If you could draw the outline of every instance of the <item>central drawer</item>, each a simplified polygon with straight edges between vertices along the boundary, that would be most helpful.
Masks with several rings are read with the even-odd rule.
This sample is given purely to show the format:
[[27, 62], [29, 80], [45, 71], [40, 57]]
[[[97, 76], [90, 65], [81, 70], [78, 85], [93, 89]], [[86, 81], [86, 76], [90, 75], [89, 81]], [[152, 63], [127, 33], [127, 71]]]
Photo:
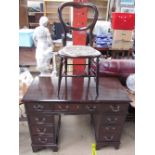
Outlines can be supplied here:
[[69, 104], [71, 105], [67, 104], [68, 105], [62, 104], [55, 104], [55, 112], [58, 112], [67, 113], [65, 112], [70, 113], [95, 113], [103, 110], [101, 108], [101, 105], [97, 104], [99, 105], [93, 104], [80, 104], [82, 105], [78, 104]]

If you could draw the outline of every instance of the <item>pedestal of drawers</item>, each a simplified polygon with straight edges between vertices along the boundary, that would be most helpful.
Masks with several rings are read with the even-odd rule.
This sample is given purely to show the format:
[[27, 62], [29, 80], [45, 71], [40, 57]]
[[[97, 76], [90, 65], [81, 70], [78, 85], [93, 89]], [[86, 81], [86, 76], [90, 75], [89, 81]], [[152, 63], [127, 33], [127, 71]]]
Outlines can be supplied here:
[[[111, 112], [110, 110], [105, 112], [101, 114], [96, 114], [92, 115], [92, 122], [94, 127], [96, 143], [96, 149], [100, 149], [101, 147], [108, 146], [113, 146], [117, 149], [119, 148], [121, 135], [123, 127], [124, 122], [126, 118], [127, 112], [128, 104], [116, 104], [115, 106], [120, 108], [114, 109]], [[111, 105], [107, 105], [108, 107]]]
[[[41, 104], [31, 103], [33, 104], [25, 105], [28, 119], [29, 129], [31, 137], [32, 144], [31, 144], [33, 152], [37, 152], [39, 150], [46, 148], [52, 148], [54, 152], [55, 151], [58, 151], [58, 140], [59, 132], [61, 121], [61, 115], [54, 115], [51, 113], [49, 113], [45, 110], [47, 110], [48, 104]], [[45, 109], [43, 108], [43, 109], [40, 107], [46, 107]]]

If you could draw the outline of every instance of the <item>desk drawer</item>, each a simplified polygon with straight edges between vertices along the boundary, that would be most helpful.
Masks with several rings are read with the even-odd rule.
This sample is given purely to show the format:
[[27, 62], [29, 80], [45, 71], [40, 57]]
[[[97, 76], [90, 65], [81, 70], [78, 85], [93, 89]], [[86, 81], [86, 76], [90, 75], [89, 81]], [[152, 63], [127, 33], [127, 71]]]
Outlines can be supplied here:
[[78, 112], [85, 113], [92, 113], [90, 112], [94, 113], [98, 112], [111, 113], [117, 114], [122, 113], [127, 113], [128, 108], [128, 104], [118, 104], [102, 103], [104, 104], [100, 103], [102, 104], [55, 104], [54, 108], [53, 109], [57, 112], [65, 112], [63, 113], [67, 112], [74, 113]]
[[106, 125], [104, 124], [109, 125], [113, 125], [118, 124], [116, 125], [121, 124], [119, 125], [123, 124], [126, 117], [125, 115], [109, 115], [105, 114], [107, 115], [101, 114], [100, 115], [96, 115], [92, 116], [95, 118], [93, 118], [95, 122], [96, 126], [97, 124], [102, 125]]
[[51, 136], [50, 137], [44, 136], [32, 136], [32, 143], [36, 145], [46, 145], [55, 143], [55, 138]]
[[29, 117], [30, 123], [31, 124], [41, 124], [39, 125], [43, 124], [47, 124], [54, 125], [55, 121], [54, 123], [54, 116], [52, 115], [32, 115]]
[[27, 111], [30, 112], [47, 112], [51, 111], [52, 107], [52, 105], [48, 103], [27, 103], [26, 106]]
[[120, 115], [103, 115], [102, 118], [103, 116], [102, 120], [102, 124], [122, 124], [124, 122], [125, 118], [124, 116]]
[[80, 113], [78, 114], [83, 113], [95, 113], [101, 111], [102, 111], [101, 106], [102, 105], [97, 104], [99, 105], [89, 104], [80, 104], [82, 105], [78, 104], [55, 104], [55, 109], [54, 107], [55, 112], [70, 113]]
[[128, 109], [128, 104], [126, 103], [127, 104], [108, 103], [90, 104], [83, 104], [61, 103], [29, 103], [30, 104], [26, 104], [26, 110], [30, 113], [35, 113], [33, 112], [39, 113], [43, 112], [45, 113], [58, 112], [67, 113], [65, 112], [74, 113], [94, 113], [98, 112], [113, 113], [117, 114], [118, 113], [126, 113]]
[[120, 133], [120, 132], [122, 128], [122, 126], [121, 125], [117, 126], [119, 125], [101, 125], [100, 130], [99, 128], [99, 133], [103, 134], [104, 132], [104, 134], [107, 133]]
[[110, 103], [105, 103], [105, 105], [101, 107], [105, 109], [103, 111], [106, 113], [116, 113], [114, 114], [121, 113], [127, 113], [128, 109], [128, 105], [129, 106], [126, 102], [126, 104], [121, 104], [117, 103], [119, 104], [115, 103], [116, 104], [112, 103], [114, 104]]
[[103, 141], [107, 142], [114, 141], [119, 141], [120, 139], [120, 133], [105, 133], [107, 134], [103, 133], [105, 134], [102, 133], [101, 132], [97, 138], [96, 136], [98, 142], [99, 141]]
[[51, 126], [39, 125], [32, 125], [34, 126], [30, 126], [31, 130], [32, 136], [42, 135], [43, 136], [48, 136], [46, 135], [51, 136], [53, 137], [54, 132], [55, 134], [55, 126]]

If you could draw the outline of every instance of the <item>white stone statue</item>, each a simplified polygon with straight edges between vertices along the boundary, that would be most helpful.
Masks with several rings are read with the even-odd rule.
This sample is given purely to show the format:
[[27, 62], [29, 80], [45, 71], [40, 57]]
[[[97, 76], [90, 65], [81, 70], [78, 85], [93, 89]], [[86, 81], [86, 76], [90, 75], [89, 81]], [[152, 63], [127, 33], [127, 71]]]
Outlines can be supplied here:
[[50, 62], [53, 56], [53, 45], [51, 37], [51, 35], [48, 28], [47, 29], [48, 22], [48, 18], [46, 16], [42, 16], [39, 21], [39, 26], [35, 28], [33, 35], [33, 40], [36, 47], [36, 54], [37, 68], [40, 72], [42, 74], [49, 72], [49, 70]]

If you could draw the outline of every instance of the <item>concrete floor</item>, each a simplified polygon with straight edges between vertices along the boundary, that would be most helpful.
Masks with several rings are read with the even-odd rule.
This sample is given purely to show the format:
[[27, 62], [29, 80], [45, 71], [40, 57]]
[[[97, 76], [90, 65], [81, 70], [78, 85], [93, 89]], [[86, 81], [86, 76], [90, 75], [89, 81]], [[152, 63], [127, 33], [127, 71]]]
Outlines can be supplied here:
[[[41, 150], [41, 151], [34, 153], [32, 151], [31, 146], [31, 142], [28, 127], [27, 122], [20, 122], [19, 125], [19, 155], [90, 155], [92, 154], [91, 147], [92, 143], [95, 143], [94, 133], [92, 129], [91, 128], [90, 121], [90, 117], [87, 115], [62, 115], [62, 122], [60, 131], [59, 142], [59, 148], [58, 152], [54, 152], [50, 149]], [[105, 147], [97, 151], [96, 150], [97, 155], [134, 155], [135, 153], [135, 126], [134, 122], [126, 122], [124, 126], [123, 133], [122, 133], [120, 149], [116, 150], [112, 147]]]

